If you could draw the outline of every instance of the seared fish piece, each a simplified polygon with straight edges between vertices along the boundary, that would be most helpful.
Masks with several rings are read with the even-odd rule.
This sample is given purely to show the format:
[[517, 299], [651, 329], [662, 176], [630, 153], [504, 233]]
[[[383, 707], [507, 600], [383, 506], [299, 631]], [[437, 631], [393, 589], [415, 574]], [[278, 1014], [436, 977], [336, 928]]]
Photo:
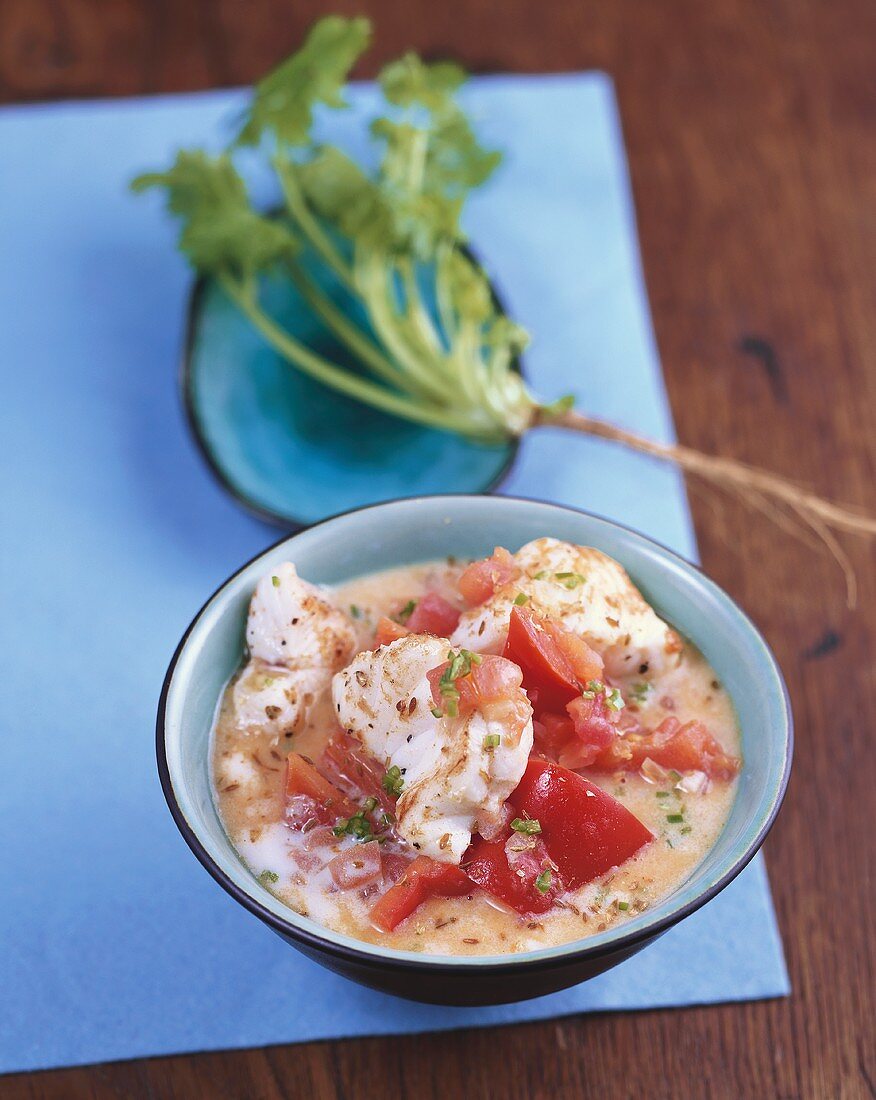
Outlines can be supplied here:
[[458, 865], [479, 821], [493, 821], [500, 813], [505, 801], [520, 781], [532, 746], [533, 734], [530, 705], [518, 683], [500, 697], [457, 717], [436, 717], [428, 673], [444, 663], [454, 651], [443, 638], [412, 634], [372, 651], [360, 653], [349, 666], [334, 676], [332, 687], [333, 703], [339, 723], [387, 768], [398, 766], [405, 781], [396, 811], [398, 833], [422, 854]]
[[501, 653], [506, 640], [509, 621], [515, 598], [522, 592], [528, 597], [527, 605], [540, 614], [555, 621], [584, 638], [604, 658], [607, 673], [613, 677], [640, 676], [667, 668], [682, 648], [681, 639], [646, 602], [621, 565], [599, 550], [545, 537], [526, 544], [513, 557], [521, 572], [517, 578], [501, 587], [484, 603], [465, 612], [451, 638], [453, 644], [488, 653]]

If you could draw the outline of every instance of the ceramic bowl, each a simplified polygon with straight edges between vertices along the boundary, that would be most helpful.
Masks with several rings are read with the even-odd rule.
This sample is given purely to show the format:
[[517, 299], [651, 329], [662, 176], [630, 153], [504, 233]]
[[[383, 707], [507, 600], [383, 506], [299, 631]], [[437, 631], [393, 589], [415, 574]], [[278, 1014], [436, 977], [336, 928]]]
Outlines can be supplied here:
[[[209, 599], [186, 632], [171, 662], [161, 696], [157, 727], [158, 764], [163, 789], [176, 823], [195, 855], [230, 896], [304, 954], [358, 982], [413, 1000], [465, 1005], [509, 1002], [546, 994], [579, 983], [623, 961], [713, 898], [744, 868], [761, 845], [781, 805], [792, 759], [792, 719], [781, 674], [771, 653], [752, 623], [724, 592], [692, 565], [644, 536], [606, 520], [561, 506], [507, 497], [437, 496], [401, 500], [337, 516], [281, 541], [242, 567]], [[221, 824], [212, 797], [208, 763], [212, 720], [224, 685], [242, 659], [246, 610], [257, 580], [276, 563], [293, 559], [304, 578], [329, 585], [369, 572], [450, 555], [477, 558], [501, 544], [513, 549], [543, 534], [596, 547], [620, 561], [657, 611], [700, 647], [735, 702], [742, 731], [744, 766], [731, 816], [713, 849], [685, 882], [659, 904], [630, 921], [583, 940], [509, 956], [451, 957], [383, 949], [334, 932], [292, 911], [262, 887], [238, 857]]]
[[[416, 493], [493, 491], [509, 472], [517, 450], [516, 440], [493, 445], [476, 444], [455, 434], [424, 427], [388, 415], [339, 394], [295, 370], [271, 348], [214, 279], [201, 277], [195, 284], [190, 301], [180, 383], [187, 420], [197, 446], [222, 487], [251, 512], [288, 530], [316, 522], [345, 510]], [[356, 371], [356, 363], [314, 314], [288, 279], [276, 277], [262, 280], [262, 297], [268, 312], [304, 345]], [[359, 304], [338, 284], [324, 279], [319, 282], [341, 310], [367, 332], [368, 323]], [[501, 310], [501, 303], [493, 287], [493, 299]]]

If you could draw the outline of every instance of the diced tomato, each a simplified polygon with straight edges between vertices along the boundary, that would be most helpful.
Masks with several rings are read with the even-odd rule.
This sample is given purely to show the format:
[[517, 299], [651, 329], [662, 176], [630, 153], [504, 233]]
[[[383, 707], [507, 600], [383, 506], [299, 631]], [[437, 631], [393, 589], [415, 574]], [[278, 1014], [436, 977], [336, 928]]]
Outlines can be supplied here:
[[420, 905], [429, 898], [435, 896], [449, 897], [463, 895], [471, 891], [472, 884], [463, 872], [454, 864], [442, 863], [425, 856], [418, 856], [409, 866], [404, 876], [381, 897], [373, 907], [370, 914], [372, 922], [383, 931], [392, 931]]
[[680, 772], [701, 770], [714, 779], [730, 780], [738, 774], [741, 764], [739, 759], [728, 754], [701, 721], [691, 721], [683, 725], [677, 718], [670, 716], [655, 730], [639, 734], [630, 734], [618, 739], [596, 758], [594, 766], [601, 770], [638, 770], [646, 758], [650, 758], [662, 766]]
[[529, 608], [514, 606], [511, 613], [508, 634], [503, 656], [521, 667], [525, 689], [536, 691], [540, 710], [559, 711], [580, 694], [581, 685], [569, 659], [557, 643], [553, 634], [546, 629], [545, 620]]
[[457, 627], [460, 617], [460, 611], [436, 592], [427, 592], [417, 603], [407, 621], [406, 626], [410, 632], [434, 634], [440, 637], [448, 637]]
[[542, 838], [566, 885], [571, 888], [578, 888], [628, 859], [653, 838], [651, 832], [617, 800], [584, 778], [565, 768], [536, 758], [531, 758], [520, 783], [509, 799], [517, 810], [540, 822]]
[[[521, 914], [543, 913], [550, 909], [557, 894], [562, 891], [563, 885], [547, 854], [544, 844], [540, 843], [535, 848], [531, 859], [522, 866], [518, 864], [513, 867], [509, 861], [504, 839], [488, 840], [478, 836], [463, 859], [463, 868], [471, 881]], [[545, 870], [550, 870], [550, 875], [541, 881], [545, 888], [543, 893], [536, 885], [536, 881]]]
[[496, 547], [491, 557], [471, 563], [463, 572], [458, 581], [458, 589], [469, 607], [482, 604], [492, 596], [496, 590], [516, 578], [520, 572], [510, 552], [501, 547]]
[[[291, 801], [302, 796], [313, 801], [314, 817], [323, 824], [333, 821], [339, 817], [348, 816], [356, 811], [355, 805], [317, 770], [314, 764], [298, 753], [292, 753], [287, 757], [285, 790], [287, 799]], [[303, 815], [298, 811], [295, 816], [296, 821]]]
[[340, 853], [330, 860], [327, 866], [335, 885], [342, 890], [357, 889], [383, 880], [383, 873], [380, 846], [375, 839], [366, 843], [356, 844]]
[[548, 620], [544, 620], [544, 626], [566, 657], [578, 681], [583, 685], [591, 680], [604, 678], [604, 663], [599, 654], [589, 646], [585, 640], [576, 634], [564, 628], [561, 624]]
[[374, 757], [353, 737], [339, 729], [329, 740], [319, 761], [320, 769], [338, 789], [351, 799], [359, 803], [364, 799], [370, 797], [376, 798], [384, 812], [394, 813], [396, 800], [384, 790], [382, 783], [386, 772], [383, 764]]
[[[465, 716], [477, 710], [489, 721], [500, 722], [506, 731], [501, 734], [504, 744], [515, 745], [531, 715], [531, 706], [522, 688], [522, 673], [518, 666], [502, 657], [484, 654], [480, 664], [472, 663], [470, 673], [457, 677], [454, 683], [459, 695], [457, 709], [459, 716]], [[450, 662], [445, 662], [427, 673], [436, 707], [444, 708], [446, 701], [440, 691], [440, 681]]]
[[379, 619], [376, 627], [374, 648], [385, 645], [389, 645], [392, 642], [407, 635], [412, 632], [406, 627], [384, 616]]
[[580, 696], [568, 704], [566, 708], [568, 715], [572, 719], [577, 745], [569, 748], [567, 755], [561, 755], [559, 759], [564, 766], [576, 768], [589, 766], [599, 756], [600, 752], [609, 747], [617, 737], [616, 727], [603, 692], [595, 692], [592, 697]]
[[536, 749], [553, 760], [559, 761], [560, 755], [569, 748], [575, 740], [575, 730], [572, 720], [567, 713], [561, 714], [549, 712], [539, 714], [538, 719], [533, 719], [534, 743]]

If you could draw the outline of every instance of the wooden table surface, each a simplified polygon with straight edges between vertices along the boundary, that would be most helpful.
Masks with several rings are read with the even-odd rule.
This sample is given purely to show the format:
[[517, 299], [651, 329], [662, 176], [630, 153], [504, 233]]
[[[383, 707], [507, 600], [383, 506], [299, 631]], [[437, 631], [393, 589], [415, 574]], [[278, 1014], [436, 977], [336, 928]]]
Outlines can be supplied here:
[[[580, 0], [370, 0], [333, 9], [369, 13], [377, 23], [377, 43], [363, 75], [405, 48], [462, 59], [473, 71], [603, 69], [616, 81], [634, 188], [647, 283], [678, 432], [683, 442], [775, 469], [876, 513], [876, 5], [872, 0], [666, 0], [662, 3]], [[5, 1078], [2, 1097], [374, 1097], [634, 1097], [855, 1098], [876, 1094], [873, 861], [876, 595], [873, 545], [847, 541], [860, 581], [859, 608], [849, 612], [837, 568], [731, 500], [697, 491], [692, 500], [704, 568], [748, 610], [774, 648], [787, 677], [796, 713], [797, 753], [790, 793], [765, 848], [794, 990], [791, 998], [762, 1003], [582, 1018], [434, 1036], [346, 1041], [150, 1060]], [[249, 82], [291, 49], [323, 5], [312, 0], [178, 0], [0, 0], [0, 101], [165, 92]]]

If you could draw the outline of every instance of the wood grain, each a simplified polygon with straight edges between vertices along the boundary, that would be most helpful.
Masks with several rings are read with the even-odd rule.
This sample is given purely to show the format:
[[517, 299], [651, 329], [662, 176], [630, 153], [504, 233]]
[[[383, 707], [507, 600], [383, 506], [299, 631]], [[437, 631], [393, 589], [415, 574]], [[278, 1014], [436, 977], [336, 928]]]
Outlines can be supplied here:
[[[629, 155], [646, 273], [658, 339], [680, 437], [686, 443], [761, 464], [876, 512], [876, 5], [870, 0], [669, 0], [663, 3], [512, 0], [411, 0], [405, 5], [365, 2], [333, 4], [333, 10], [370, 13], [378, 27], [377, 45], [362, 75], [404, 48], [459, 57], [476, 71], [603, 68], [616, 80]], [[788, 802], [766, 848], [795, 993], [786, 1001], [663, 1012], [593, 1016], [491, 1031], [279, 1047], [258, 1051], [179, 1057], [5, 1078], [0, 1086], [3, 1097], [359, 1097], [697, 1097], [858, 1098], [876, 1093], [873, 841], [876, 766], [871, 731], [876, 715], [876, 597], [872, 545], [849, 543], [860, 581], [860, 608], [849, 613], [837, 569], [735, 502], [696, 492], [693, 505], [704, 566], [748, 609], [774, 647], [788, 678], [797, 718], [798, 754]], [[292, 47], [323, 4], [219, 0], [3, 0], [0, 4], [0, 101], [152, 93], [250, 82]]]

